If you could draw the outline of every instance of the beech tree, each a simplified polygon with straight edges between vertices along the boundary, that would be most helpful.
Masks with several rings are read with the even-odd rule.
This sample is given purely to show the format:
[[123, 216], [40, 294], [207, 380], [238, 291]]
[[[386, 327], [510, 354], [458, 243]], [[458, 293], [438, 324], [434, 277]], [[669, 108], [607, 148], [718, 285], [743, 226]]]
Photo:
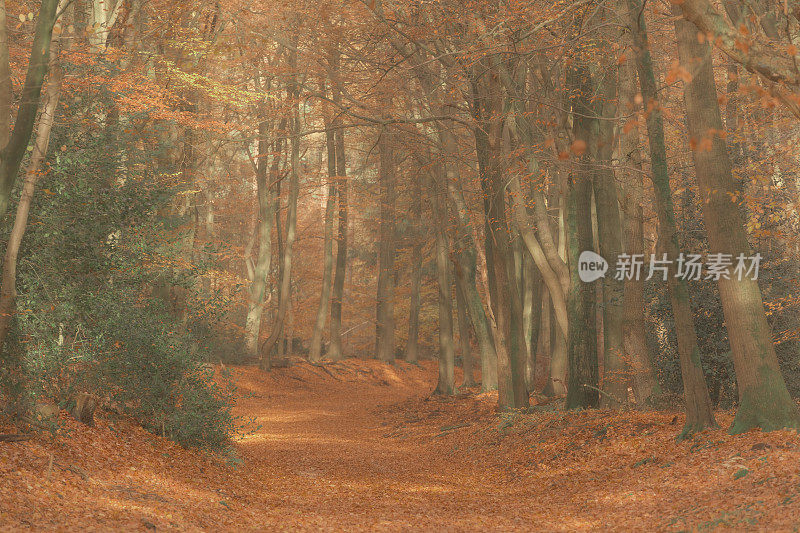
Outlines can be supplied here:
[[[684, 97], [693, 159], [702, 201], [703, 213], [712, 252], [732, 255], [730, 257], [748, 256], [752, 253], [733, 194], [735, 190], [728, 151], [718, 132], [724, 131], [717, 98], [709, 43], [698, 41], [698, 30], [691, 21], [676, 20], [675, 28], [681, 62], [691, 74], [691, 80], [685, 83]], [[798, 427], [800, 414], [790, 397], [779, 368], [757, 281], [747, 277], [738, 280], [730, 268], [728, 274], [719, 278], [718, 284], [736, 371], [740, 403], [730, 432], [737, 433], [758, 427], [768, 431], [785, 427]]]

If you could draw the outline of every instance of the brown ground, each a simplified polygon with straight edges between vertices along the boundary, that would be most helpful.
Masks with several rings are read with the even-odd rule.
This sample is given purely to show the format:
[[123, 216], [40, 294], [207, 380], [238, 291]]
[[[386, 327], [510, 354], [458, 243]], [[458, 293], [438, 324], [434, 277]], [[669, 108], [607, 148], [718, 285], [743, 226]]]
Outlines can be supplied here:
[[[129, 423], [101, 415], [94, 429], [64, 418], [64, 429], [57, 439], [44, 435], [24, 443], [0, 443], [0, 528], [7, 530], [165, 530], [456, 531], [695, 530], [725, 528], [737, 530], [794, 530], [800, 523], [800, 439], [795, 432], [753, 433], [735, 437], [714, 430], [682, 444], [674, 441], [683, 417], [674, 413], [561, 413], [542, 408], [524, 415], [494, 413], [494, 395], [468, 395], [446, 400], [426, 398], [435, 383], [435, 368], [428, 363], [422, 368], [400, 363], [393, 368], [374, 361], [351, 360], [321, 369], [304, 363], [267, 374], [252, 368], [232, 369], [243, 396], [236, 405], [238, 414], [255, 417], [262, 427], [235, 444], [242, 463], [233, 468], [224, 459], [182, 449]], [[730, 414], [719, 413], [720, 423], [730, 423]]]

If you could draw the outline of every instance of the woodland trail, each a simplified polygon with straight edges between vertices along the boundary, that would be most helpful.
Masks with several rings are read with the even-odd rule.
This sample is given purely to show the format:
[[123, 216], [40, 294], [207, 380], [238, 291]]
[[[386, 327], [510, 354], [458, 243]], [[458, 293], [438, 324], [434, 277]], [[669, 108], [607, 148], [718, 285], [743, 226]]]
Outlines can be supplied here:
[[283, 530], [334, 531], [520, 531], [742, 529], [792, 530], [800, 515], [800, 439], [790, 431], [729, 437], [722, 430], [704, 433], [689, 443], [675, 443], [673, 437], [680, 425], [675, 413], [561, 413], [544, 406], [530, 414], [496, 414], [493, 394], [471, 394], [449, 399], [428, 398], [435, 381], [435, 367], [353, 360], [321, 368], [303, 363], [267, 374], [252, 368], [231, 369], [240, 394], [236, 414], [253, 418], [261, 426], [237, 441], [238, 468], [205, 453], [185, 450], [126, 421], [101, 416], [93, 429], [64, 418], [66, 434], [54, 440], [45, 436], [29, 442], [0, 444], [0, 522], [3, 530], [143, 530], [268, 531]]

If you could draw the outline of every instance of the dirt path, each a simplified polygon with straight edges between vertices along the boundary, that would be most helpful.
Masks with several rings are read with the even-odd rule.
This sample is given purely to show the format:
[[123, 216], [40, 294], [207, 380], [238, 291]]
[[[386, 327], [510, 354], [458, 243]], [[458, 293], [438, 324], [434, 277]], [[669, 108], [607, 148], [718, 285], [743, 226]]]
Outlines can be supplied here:
[[[267, 514], [273, 526], [340, 529], [348, 527], [361, 530], [392, 529], [452, 530], [457, 529], [481, 530], [491, 526], [506, 530], [515, 528], [530, 529], [525, 517], [506, 511], [506, 502], [515, 495], [498, 484], [489, 470], [475, 471], [470, 464], [460, 467], [447, 457], [413, 439], [403, 438], [387, 419], [387, 410], [407, 399], [426, 395], [433, 386], [429, 383], [431, 374], [407, 365], [399, 365], [396, 369], [380, 368], [376, 381], [365, 376], [365, 381], [332, 383], [322, 391], [308, 388], [283, 399], [280, 406], [258, 417], [263, 429], [242, 441], [241, 450], [247, 464], [264, 476], [264, 505], [271, 510]], [[375, 372], [368, 362], [362, 371]], [[343, 378], [353, 378], [345, 372]]]
[[236, 443], [239, 464], [235, 469], [216, 456], [184, 450], [125, 421], [101, 418], [93, 429], [65, 419], [65, 437], [0, 445], [0, 528], [7, 530], [32, 529], [88, 530], [327, 531], [520, 531], [742, 529], [792, 530], [800, 515], [800, 440], [792, 431], [729, 437], [723, 431], [709, 432], [688, 443], [675, 443], [673, 437], [681, 423], [674, 413], [561, 413], [544, 408], [527, 415], [497, 415], [492, 395], [474, 395], [451, 399], [426, 399], [435, 378], [435, 369], [401, 364], [391, 367], [372, 361], [351, 361], [324, 369], [305, 364], [267, 374], [251, 368], [232, 370], [241, 394], [235, 411], [261, 425]]

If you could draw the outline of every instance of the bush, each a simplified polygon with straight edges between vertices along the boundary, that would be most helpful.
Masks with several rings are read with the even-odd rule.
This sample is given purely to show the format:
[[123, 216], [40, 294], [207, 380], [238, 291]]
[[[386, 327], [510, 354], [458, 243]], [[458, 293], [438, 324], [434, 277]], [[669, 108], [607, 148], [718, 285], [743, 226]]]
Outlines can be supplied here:
[[138, 305], [133, 303], [107, 299], [101, 302], [103, 312], [96, 324], [95, 346], [98, 356], [87, 375], [87, 379], [91, 386], [103, 391], [108, 398], [126, 413], [135, 417], [144, 427], [186, 446], [214, 449], [224, 448], [236, 428], [231, 410], [233, 388], [216, 384], [211, 368], [201, 362], [205, 355], [193, 349], [190, 335], [178, 331], [178, 325], [157, 300]]
[[[157, 156], [140, 137], [130, 139], [117, 123], [94, 129], [84, 129], [79, 133], [54, 130], [50, 145], [62, 147], [51, 154], [48, 173], [42, 177], [31, 209], [32, 217], [19, 255], [17, 310], [11, 335], [4, 350], [0, 384], [14, 405], [30, 404], [38, 399], [66, 404], [77, 392], [90, 392], [137, 419], [146, 428], [184, 445], [219, 450], [225, 448], [237, 426], [231, 413], [232, 391], [230, 385], [218, 385], [204, 362], [211, 359], [206, 347], [229, 302], [205, 289], [201, 283], [204, 270], [214, 265], [194, 265], [187, 257], [186, 218], [176, 206], [184, 206], [188, 184], [162, 177], [173, 170], [152, 165]], [[192, 315], [192, 304], [201, 312]], [[193, 296], [203, 292], [205, 300]], [[8, 234], [10, 223], [1, 229]], [[154, 140], [162, 134], [152, 131]], [[125, 168], [120, 165], [124, 153]]]

